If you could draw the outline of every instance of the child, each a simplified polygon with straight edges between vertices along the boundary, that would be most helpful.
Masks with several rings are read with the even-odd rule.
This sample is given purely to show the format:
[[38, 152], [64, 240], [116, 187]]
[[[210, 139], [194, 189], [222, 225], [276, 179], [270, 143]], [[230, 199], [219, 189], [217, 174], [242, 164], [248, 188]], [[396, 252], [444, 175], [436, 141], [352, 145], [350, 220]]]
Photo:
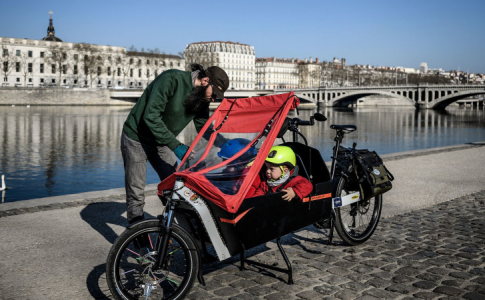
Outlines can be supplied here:
[[309, 195], [313, 188], [312, 184], [308, 180], [301, 176], [296, 176], [293, 174], [296, 163], [296, 158], [292, 149], [286, 146], [273, 146], [270, 151], [266, 159], [265, 164], [267, 168], [265, 174], [267, 178], [267, 181], [259, 183], [259, 178], [256, 179], [245, 198], [260, 196], [265, 194], [276, 193], [281, 191], [285, 193], [282, 198], [286, 201], [290, 201], [295, 198], [302, 199]]

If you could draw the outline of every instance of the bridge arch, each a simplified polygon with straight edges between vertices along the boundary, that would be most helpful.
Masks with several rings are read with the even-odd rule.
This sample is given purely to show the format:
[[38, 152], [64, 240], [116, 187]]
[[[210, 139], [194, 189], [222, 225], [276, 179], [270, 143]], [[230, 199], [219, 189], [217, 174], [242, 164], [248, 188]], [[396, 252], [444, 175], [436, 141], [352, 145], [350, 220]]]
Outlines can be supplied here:
[[485, 95], [485, 88], [481, 91], [474, 90], [470, 91], [456, 91], [453, 93], [449, 93], [443, 97], [439, 98], [437, 98], [427, 103], [426, 107], [428, 108], [437, 109], [443, 109], [445, 108], [452, 103], [465, 98], [472, 96], [481, 95]]
[[415, 102], [414, 100], [404, 96], [400, 92], [396, 93], [391, 92], [376, 90], [366, 90], [362, 91], [354, 91], [348, 92], [334, 98], [328, 102], [327, 106], [344, 107], [355, 103], [361, 98], [366, 96], [375, 95], [384, 95], [398, 100], [402, 100], [406, 102], [411, 106], [415, 106]]

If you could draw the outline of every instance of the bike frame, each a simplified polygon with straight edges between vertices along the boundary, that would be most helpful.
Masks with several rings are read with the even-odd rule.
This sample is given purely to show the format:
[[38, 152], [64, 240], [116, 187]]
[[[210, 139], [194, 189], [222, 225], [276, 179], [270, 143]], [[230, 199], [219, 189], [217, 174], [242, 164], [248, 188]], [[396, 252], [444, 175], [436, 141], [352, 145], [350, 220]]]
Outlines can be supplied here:
[[[237, 254], [241, 254], [241, 269], [244, 269], [244, 262], [246, 262], [287, 273], [289, 277], [288, 283], [292, 284], [292, 267], [280, 243], [280, 237], [284, 235], [307, 226], [315, 222], [326, 218], [331, 220], [331, 227], [328, 242], [332, 242], [333, 232], [334, 208], [345, 205], [349, 205], [360, 200], [358, 192], [343, 197], [333, 198], [333, 191], [335, 183], [336, 172], [339, 156], [338, 150], [346, 133], [350, 132], [356, 129], [354, 125], [334, 125], [330, 127], [337, 130], [330, 172], [320, 156], [322, 166], [320, 171], [326, 171], [327, 177], [322, 183], [316, 184], [314, 189], [316, 196], [310, 196], [307, 204], [285, 203], [270, 206], [277, 201], [281, 202], [281, 195], [269, 196], [263, 196], [246, 199], [237, 214], [230, 214], [224, 211], [208, 200], [203, 199], [185, 185], [182, 178], [177, 178], [175, 185], [170, 196], [166, 201], [166, 209], [160, 223], [161, 231], [164, 235], [157, 243], [157, 250], [159, 254], [153, 269], [162, 268], [167, 255], [168, 243], [173, 222], [189, 224], [183, 227], [194, 235], [198, 235], [198, 239], [202, 241], [199, 245], [199, 255], [205, 248], [204, 239], [191, 227], [192, 221], [204, 228], [220, 262]], [[246, 213], [252, 209], [254, 205], [259, 206], [269, 205], [263, 210], [274, 211], [275, 206], [282, 211], [282, 215], [294, 213], [298, 219], [292, 220], [291, 224], [279, 232], [280, 228], [264, 228], [260, 231], [271, 232], [260, 237], [254, 237], [249, 234], [245, 235], [242, 229], [255, 224], [261, 215], [253, 217], [245, 217]], [[278, 268], [245, 259], [244, 254], [245, 250], [271, 240], [276, 238], [278, 246], [287, 266], [287, 269]], [[288, 144], [293, 146], [297, 144], [305, 145], [299, 148], [310, 150], [310, 166], [312, 163], [311, 158], [316, 159], [318, 150], [308, 147], [306, 138], [299, 132], [298, 125], [309, 126], [314, 125], [313, 116], [308, 122], [296, 118], [290, 121], [289, 128], [293, 133], [293, 143]], [[194, 218], [178, 212], [183, 209], [195, 212]], [[303, 137], [305, 144], [298, 143], [298, 136]], [[202, 272], [199, 272], [199, 281], [203, 284]], [[322, 200], [326, 196], [332, 202]], [[350, 176], [350, 174], [343, 174], [343, 176]], [[263, 200], [258, 198], [267, 197]], [[244, 216], [244, 221], [240, 221]], [[243, 206], [247, 202], [247, 206]]]

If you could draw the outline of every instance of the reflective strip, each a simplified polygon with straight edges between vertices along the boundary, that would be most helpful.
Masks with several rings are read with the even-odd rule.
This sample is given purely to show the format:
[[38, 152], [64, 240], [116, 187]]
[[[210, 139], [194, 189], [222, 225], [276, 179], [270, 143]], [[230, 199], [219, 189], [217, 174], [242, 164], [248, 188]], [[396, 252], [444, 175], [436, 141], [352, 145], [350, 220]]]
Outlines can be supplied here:
[[303, 199], [303, 202], [307, 202], [312, 201], [319, 200], [327, 198], [330, 198], [332, 196], [331, 193], [326, 193], [328, 194], [314, 195], [316, 196], [307, 197]]
[[233, 220], [222, 218], [219, 219], [223, 222], [224, 222], [232, 224], [236, 224], [245, 214], [249, 212], [252, 208], [249, 209], [244, 212], [240, 214]]

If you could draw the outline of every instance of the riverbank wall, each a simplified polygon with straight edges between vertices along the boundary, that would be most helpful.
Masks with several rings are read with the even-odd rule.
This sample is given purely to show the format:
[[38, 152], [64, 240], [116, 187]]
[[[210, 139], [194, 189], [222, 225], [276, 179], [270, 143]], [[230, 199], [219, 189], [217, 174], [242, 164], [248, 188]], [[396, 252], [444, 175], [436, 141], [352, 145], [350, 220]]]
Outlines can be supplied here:
[[133, 106], [133, 102], [129, 101], [119, 100], [110, 98], [110, 91], [106, 89], [68, 88], [0, 88], [0, 105], [129, 105]]

